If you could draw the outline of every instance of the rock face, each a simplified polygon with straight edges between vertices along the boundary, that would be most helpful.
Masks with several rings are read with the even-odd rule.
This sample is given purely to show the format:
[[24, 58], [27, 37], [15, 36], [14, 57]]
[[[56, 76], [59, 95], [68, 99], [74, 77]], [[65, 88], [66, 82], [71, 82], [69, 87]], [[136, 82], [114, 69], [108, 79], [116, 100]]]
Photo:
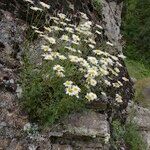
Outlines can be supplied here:
[[107, 143], [106, 145], [105, 140], [105, 139], [109, 133], [109, 125], [106, 119], [107, 119], [107, 116], [102, 114], [91, 111], [88, 112], [80, 113], [79, 113], [71, 115], [65, 120], [63, 121], [61, 125], [57, 126], [50, 133], [50, 139], [52, 139], [53, 150], [58, 149], [65, 149], [65, 148], [69, 150], [70, 148], [71, 150], [78, 149], [85, 149], [92, 150], [97, 149], [108, 150], [109, 148], [109, 144]]
[[0, 117], [0, 149], [15, 149], [15, 143], [17, 144], [18, 143], [16, 139], [17, 138], [21, 138], [22, 134], [22, 127], [27, 121], [27, 117], [23, 115], [20, 115], [20, 111], [18, 103], [19, 102], [17, 98], [16, 92], [18, 79], [18, 74], [16, 73], [20, 66], [20, 62], [17, 59], [17, 54], [19, 51], [19, 46], [23, 40], [22, 36], [24, 31], [24, 27], [22, 23], [19, 20], [15, 19], [11, 13], [4, 11], [1, 10], [0, 27], [0, 41], [1, 45], [0, 50]]
[[[100, 113], [93, 111], [82, 113], [72, 114], [58, 125], [51, 130], [45, 131], [41, 133], [37, 131], [34, 135], [32, 135], [24, 131], [24, 127], [28, 122], [28, 116], [20, 108], [19, 104], [19, 100], [16, 95], [21, 94], [21, 89], [19, 85], [19, 71], [21, 64], [20, 58], [21, 58], [20, 52], [23, 50], [23, 42], [25, 39], [25, 31], [27, 26], [23, 20], [20, 19], [26, 19], [21, 15], [26, 13], [26, 7], [24, 2], [19, 0], [0, 0], [0, 34], [0, 56], [0, 107], [1, 111], [0, 126], [0, 149], [5, 150], [37, 150], [35, 149], [42, 150], [75, 150], [79, 149], [88, 150], [109, 150], [109, 143], [105, 143], [106, 138], [110, 133], [110, 122], [108, 122], [109, 119], [106, 113]], [[113, 42], [115, 45], [117, 50], [121, 51], [121, 46], [119, 42], [121, 37], [120, 33], [121, 13], [122, 3], [118, 3], [116, 0], [109, 2], [102, 0], [102, 24], [106, 31], [105, 34], [109, 41]], [[91, 0], [77, 0], [73, 1], [75, 8], [82, 11], [86, 13], [94, 20], [98, 17], [97, 13], [93, 9], [91, 4]], [[54, 0], [49, 1], [45, 0], [45, 2], [52, 4], [52, 10], [57, 8], [59, 10], [63, 10], [62, 5], [64, 5], [72, 2], [72, 1], [61, 0], [57, 2]], [[129, 84], [129, 89], [126, 94], [127, 95], [126, 100], [128, 101], [131, 96], [129, 95], [131, 87]], [[127, 74], [127, 70], [123, 70], [123, 74]], [[122, 106], [121, 110], [125, 109]], [[124, 87], [124, 89], [128, 89]]]
[[120, 52], [121, 50], [122, 52], [122, 47], [120, 42], [122, 37], [120, 33], [121, 19], [121, 14], [123, 3], [123, 1], [118, 2], [116, 1], [111, 1], [103, 0], [101, 1], [102, 9], [102, 17], [104, 24], [103, 22], [105, 29], [105, 34], [110, 42], [114, 43], [114, 44]]
[[[92, 0], [57, 0], [59, 1], [51, 0], [52, 1], [47, 0], [43, 0], [43, 2], [45, 2], [51, 6], [50, 13], [54, 13], [55, 11], [59, 11], [66, 12], [72, 14], [77, 14], [78, 11], [81, 11], [87, 14], [89, 18], [97, 23], [99, 22], [104, 28], [105, 30], [105, 35], [110, 42], [114, 43], [114, 44], [119, 51], [123, 50], [122, 49], [122, 47], [120, 43], [121, 37], [120, 31], [121, 21], [121, 15], [123, 3], [123, 0], [101, 0], [99, 6], [100, 4], [101, 9], [99, 10], [102, 12], [97, 12], [97, 10], [95, 10], [93, 5]], [[0, 5], [1, 3], [1, 8], [8, 11], [8, 10], [16, 15], [22, 19], [26, 19], [26, 14], [27, 6], [25, 2], [18, 0], [1, 0]], [[19, 12], [18, 14], [16, 13]]]

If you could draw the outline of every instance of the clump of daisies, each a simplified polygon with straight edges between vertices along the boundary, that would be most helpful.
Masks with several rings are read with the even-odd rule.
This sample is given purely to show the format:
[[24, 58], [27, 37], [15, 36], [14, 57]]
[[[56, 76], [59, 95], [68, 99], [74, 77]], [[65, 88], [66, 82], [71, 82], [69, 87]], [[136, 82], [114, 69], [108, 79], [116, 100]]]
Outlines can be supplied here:
[[[123, 76], [121, 80], [117, 80], [120, 72], [120, 69], [122, 66], [119, 59], [124, 59], [125, 57], [122, 53], [113, 55], [103, 49], [102, 45], [105, 45], [105, 49], [114, 47], [114, 44], [108, 41], [101, 43], [96, 41], [97, 38], [101, 37], [103, 27], [90, 21], [86, 14], [80, 12], [80, 22], [78, 25], [72, 22], [71, 18], [69, 18], [66, 14], [60, 13], [55, 14], [55, 16], [50, 16], [50, 23], [46, 22], [43, 26], [42, 32], [37, 26], [32, 26], [32, 28], [44, 44], [41, 45], [42, 55], [41, 57], [43, 58], [41, 70], [45, 68], [43, 72], [41, 71], [43, 82], [46, 82], [53, 92], [51, 97], [56, 101], [60, 101], [65, 98], [69, 97], [74, 99], [74, 101], [81, 101], [90, 102], [99, 100], [100, 101], [103, 96], [106, 100], [108, 96], [107, 89], [111, 88], [118, 89], [123, 86], [123, 82], [127, 82], [130, 80]], [[38, 7], [32, 6], [29, 8], [35, 11], [43, 11], [46, 9], [50, 9], [50, 6], [40, 1]], [[115, 103], [118, 104], [122, 103], [123, 101], [121, 94], [119, 93], [114, 93]], [[29, 2], [33, 4], [31, 0], [24, 0]], [[98, 86], [99, 91], [95, 90]]]
[[[63, 81], [64, 89], [64, 94], [74, 97], [78, 99], [86, 99], [89, 101], [98, 100], [99, 98], [95, 92], [94, 94], [94, 89], [98, 84], [103, 86], [100, 88], [102, 95], [108, 96], [105, 92], [103, 87], [110, 87], [119, 88], [123, 85], [121, 81], [113, 81], [118, 75], [120, 71], [119, 68], [123, 66], [119, 62], [119, 58], [124, 58], [124, 54], [112, 55], [107, 52], [102, 50], [95, 40], [101, 33], [102, 28], [101, 26], [90, 21], [86, 14], [81, 12], [81, 20], [79, 25], [72, 24], [70, 19], [64, 13], [59, 13], [55, 16], [51, 16], [50, 18], [53, 23], [51, 26], [47, 24], [44, 27], [44, 31], [41, 31], [36, 27], [33, 28], [40, 38], [45, 40], [45, 44], [40, 46], [43, 51], [43, 60], [49, 62], [50, 65], [54, 73], [48, 75], [51, 76], [50, 80], [56, 79], [56, 77]], [[49, 9], [50, 6], [42, 2], [40, 2], [41, 7], [40, 8], [32, 6], [31, 9], [37, 11], [37, 10], [42, 11], [42, 7]], [[116, 92], [116, 102], [121, 103], [122, 101], [121, 95]], [[81, 75], [75, 77], [75, 79], [70, 77], [76, 75], [69, 72], [73, 69]], [[112, 47], [115, 45], [107, 40], [106, 45]], [[123, 76], [123, 80], [127, 82], [129, 80], [124, 77]]]

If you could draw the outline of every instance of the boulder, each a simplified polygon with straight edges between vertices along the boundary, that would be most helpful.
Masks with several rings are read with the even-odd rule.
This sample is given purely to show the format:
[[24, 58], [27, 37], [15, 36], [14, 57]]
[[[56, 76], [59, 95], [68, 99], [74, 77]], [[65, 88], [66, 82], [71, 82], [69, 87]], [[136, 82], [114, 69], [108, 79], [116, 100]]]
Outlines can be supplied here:
[[109, 124], [107, 120], [107, 115], [94, 112], [95, 111], [91, 111], [87, 112], [77, 113], [71, 115], [61, 122], [60, 125], [56, 125], [56, 127], [53, 127], [53, 128], [49, 134], [51, 141], [52, 141], [53, 149], [54, 150], [59, 147], [60, 149], [65, 150], [65, 148], [68, 149], [84, 149], [95, 150], [93, 149], [108, 150], [109, 148], [109, 144], [104, 142], [106, 141], [105, 140], [110, 134]]

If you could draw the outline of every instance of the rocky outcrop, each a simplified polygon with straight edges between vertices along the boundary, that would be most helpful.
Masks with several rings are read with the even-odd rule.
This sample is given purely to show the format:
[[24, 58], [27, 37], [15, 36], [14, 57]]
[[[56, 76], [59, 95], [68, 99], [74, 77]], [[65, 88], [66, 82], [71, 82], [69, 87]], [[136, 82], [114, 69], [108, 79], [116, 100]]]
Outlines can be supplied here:
[[70, 115], [70, 116], [59, 125], [53, 128], [53, 130], [49, 133], [50, 135], [50, 139], [52, 140], [53, 150], [58, 149], [72, 149], [70, 150], [79, 149], [91, 150], [98, 149], [107, 150], [109, 149], [109, 145], [105, 139], [109, 136], [109, 124], [107, 121], [107, 115], [102, 114], [91, 111], [88, 112], [78, 113]]
[[[24, 50], [23, 43], [25, 39], [27, 25], [25, 21], [26, 6], [24, 2], [19, 0], [1, 0], [0, 5], [1, 10], [0, 13], [0, 32], [3, 34], [0, 34], [0, 106], [1, 110], [0, 127], [0, 149], [13, 150], [37, 150], [35, 149], [44, 150], [49, 150], [47, 149], [56, 150], [60, 149], [63, 150], [70, 150], [79, 149], [92, 150], [96, 149], [101, 150], [108, 150], [110, 145], [108, 141], [110, 132], [110, 127], [111, 121], [110, 116], [112, 117], [111, 112], [96, 112], [92, 110], [88, 112], [73, 114], [61, 122], [52, 129], [49, 129], [45, 131], [39, 132], [35, 125], [30, 125], [27, 114], [21, 110], [18, 97], [20, 97], [21, 92], [19, 76], [19, 72], [21, 65], [21, 52]], [[110, 2], [103, 0], [102, 3], [102, 21], [100, 22], [106, 31], [104, 34], [108, 40], [114, 43], [116, 47], [117, 52], [122, 50], [121, 49], [120, 41], [121, 37], [120, 32], [121, 12], [122, 4], [114, 0]], [[98, 13], [94, 10], [90, 0], [83, 0], [77, 1], [73, 1], [76, 9], [85, 12], [91, 19], [95, 21], [99, 18]], [[65, 0], [61, 1], [50, 0], [46, 2], [52, 4], [51, 11], [56, 10], [56, 11], [65, 9], [61, 6], [68, 6], [68, 4], [72, 2], [71, 0], [69, 2]], [[131, 97], [132, 85], [130, 84], [125, 86], [121, 89], [124, 94], [126, 104]], [[115, 115], [121, 116], [123, 114], [121, 112], [125, 109], [126, 105], [119, 108]], [[124, 68], [121, 73], [121, 75], [128, 76], [127, 70]], [[32, 128], [35, 132], [31, 134], [27, 128]], [[65, 11], [68, 9], [66, 7]], [[123, 91], [126, 89], [126, 92]]]
[[[95, 149], [108, 150], [109, 148], [109, 144], [105, 143], [105, 138], [110, 135], [109, 127], [109, 123], [107, 120], [107, 115], [98, 113], [93, 111], [89, 112], [74, 114], [70, 116], [59, 125], [57, 125], [51, 130], [40, 132], [34, 129], [34, 126], [30, 125], [27, 114], [23, 111], [19, 105], [19, 99], [21, 92], [19, 76], [19, 70], [21, 66], [21, 53], [20, 53], [23, 49], [23, 44], [25, 35], [26, 27], [25, 23], [22, 20], [18, 19], [10, 12], [1, 10], [2, 15], [0, 24], [1, 30], [0, 41], [1, 45], [0, 70], [0, 106], [1, 110], [0, 127], [0, 148], [8, 150], [36, 150], [34, 149], [46, 150], [50, 149], [54, 150], [63, 149], [61, 150], [80, 149], [87, 149], [91, 150]], [[36, 131], [32, 134], [26, 131], [27, 126], [29, 126]]]
[[21, 138], [22, 134], [22, 128], [27, 121], [27, 117], [22, 114], [20, 114], [20, 111], [19, 102], [17, 98], [16, 91], [18, 87], [17, 83], [19, 78], [17, 73], [20, 67], [20, 63], [17, 59], [17, 55], [19, 51], [19, 46], [23, 40], [24, 24], [19, 20], [15, 18], [14, 17], [11, 13], [4, 11], [1, 10], [0, 27], [0, 33], [1, 31], [0, 38], [0, 117], [0, 149], [14, 149], [15, 144], [13, 143], [18, 143], [17, 139]]

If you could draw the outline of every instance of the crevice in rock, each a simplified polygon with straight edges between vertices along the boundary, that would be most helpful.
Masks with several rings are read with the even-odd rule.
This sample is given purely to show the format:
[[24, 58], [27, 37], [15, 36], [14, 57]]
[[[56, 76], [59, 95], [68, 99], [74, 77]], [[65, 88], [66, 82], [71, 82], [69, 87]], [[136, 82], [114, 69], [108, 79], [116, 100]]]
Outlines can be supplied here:
[[5, 46], [1, 41], [0, 43], [0, 51], [3, 51], [5, 47]]

